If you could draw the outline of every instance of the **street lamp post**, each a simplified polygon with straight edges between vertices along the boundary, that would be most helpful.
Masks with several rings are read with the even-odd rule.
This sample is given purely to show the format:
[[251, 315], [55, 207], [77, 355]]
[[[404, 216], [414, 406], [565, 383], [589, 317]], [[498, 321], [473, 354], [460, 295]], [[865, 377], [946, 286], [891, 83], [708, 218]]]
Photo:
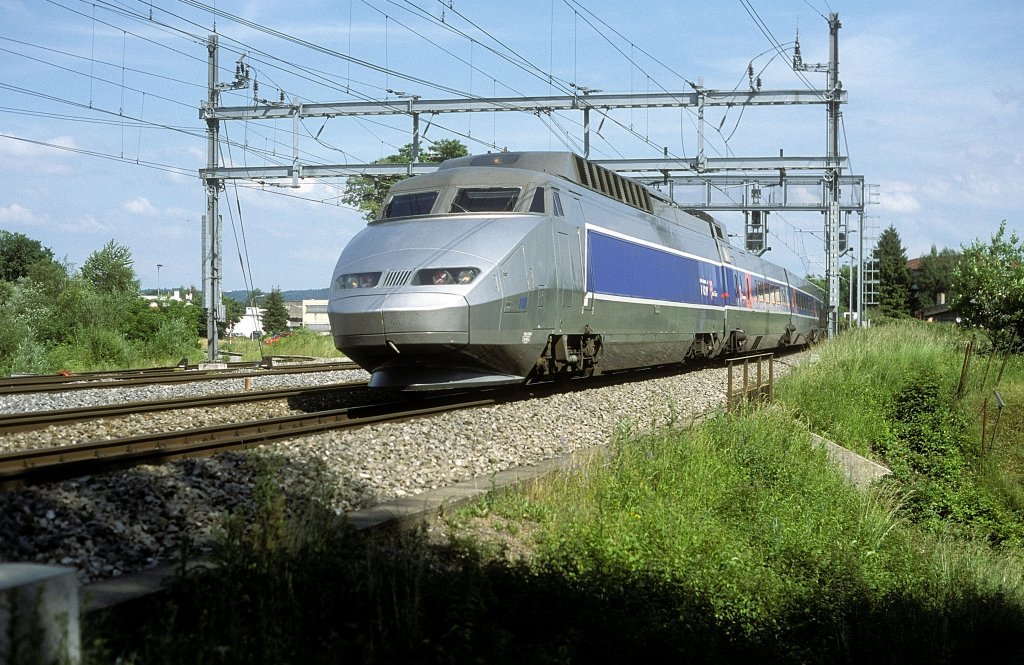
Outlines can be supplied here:
[[159, 303], [161, 299], [160, 278], [160, 271], [163, 266], [162, 264], [156, 264], [157, 269], [158, 297], [157, 302]]

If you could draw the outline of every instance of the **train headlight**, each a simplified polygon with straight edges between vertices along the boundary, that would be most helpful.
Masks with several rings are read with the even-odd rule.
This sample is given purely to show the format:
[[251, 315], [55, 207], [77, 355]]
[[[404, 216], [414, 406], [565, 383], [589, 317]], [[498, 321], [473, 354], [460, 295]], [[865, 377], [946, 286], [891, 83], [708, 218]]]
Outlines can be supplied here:
[[418, 272], [414, 283], [420, 285], [465, 285], [473, 282], [476, 277], [480, 272], [478, 268], [464, 267], [456, 267], [452, 268], [438, 268], [422, 270]]
[[360, 273], [344, 274], [335, 282], [340, 288], [345, 289], [371, 288], [377, 285], [381, 275], [381, 272], [371, 272], [367, 273]]

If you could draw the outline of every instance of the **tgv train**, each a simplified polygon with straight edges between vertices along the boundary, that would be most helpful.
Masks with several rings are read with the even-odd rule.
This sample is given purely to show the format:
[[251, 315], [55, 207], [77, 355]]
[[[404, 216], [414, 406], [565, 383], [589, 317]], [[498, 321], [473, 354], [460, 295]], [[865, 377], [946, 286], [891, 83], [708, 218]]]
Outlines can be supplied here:
[[436, 172], [400, 181], [389, 191], [379, 218], [360, 231], [343, 250], [333, 275], [328, 314], [336, 347], [372, 374], [372, 387], [414, 390], [513, 383], [680, 362], [812, 342], [823, 334], [825, 310], [819, 289], [790, 272], [730, 244], [721, 224], [704, 213], [684, 210], [640, 184], [569, 152], [509, 152], [448, 159]]

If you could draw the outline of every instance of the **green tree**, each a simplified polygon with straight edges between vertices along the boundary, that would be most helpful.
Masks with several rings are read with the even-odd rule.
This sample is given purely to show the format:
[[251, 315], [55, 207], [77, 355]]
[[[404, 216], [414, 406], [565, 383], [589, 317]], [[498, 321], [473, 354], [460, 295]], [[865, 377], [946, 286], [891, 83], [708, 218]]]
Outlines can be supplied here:
[[[221, 324], [224, 330], [232, 327], [240, 321], [244, 315], [246, 307], [245, 304], [226, 296], [222, 296], [222, 302], [224, 306], [225, 319]], [[203, 336], [205, 337], [205, 331]]]
[[1006, 236], [1006, 223], [1004, 219], [988, 245], [977, 241], [965, 250], [953, 273], [953, 288], [955, 296], [951, 304], [959, 312], [961, 323], [967, 326], [980, 326], [986, 330], [996, 345], [1002, 347], [1011, 343], [1015, 337], [1024, 339], [1024, 245], [1014, 231]]
[[30, 267], [34, 264], [41, 262], [52, 263], [53, 255], [51, 250], [42, 246], [40, 242], [22, 234], [0, 230], [0, 281], [14, 281], [28, 274]]
[[878, 262], [878, 297], [880, 310], [883, 315], [891, 317], [907, 317], [910, 311], [909, 292], [909, 273], [906, 253], [896, 229], [892, 225], [882, 232], [874, 251], [875, 258]]
[[112, 239], [100, 250], [93, 252], [84, 262], [80, 271], [81, 276], [98, 291], [102, 293], [126, 292], [139, 293], [139, 284], [136, 278], [133, 267], [133, 261], [130, 250], [125, 246], [116, 244]]
[[273, 289], [271, 293], [266, 296], [263, 304], [264, 312], [262, 318], [262, 325], [265, 333], [273, 335], [279, 334], [287, 331], [288, 315], [288, 311], [284, 304], [283, 295], [279, 289]]
[[932, 245], [929, 254], [920, 257], [920, 267], [911, 273], [911, 307], [913, 311], [939, 304], [939, 298], [943, 295], [951, 300], [951, 292], [953, 281], [953, 271], [960, 258], [960, 254], [954, 250], [947, 248], [937, 252], [936, 245]]
[[72, 279], [72, 271], [69, 265], [60, 263], [56, 261], [40, 261], [30, 266], [26, 275], [31, 282], [40, 286], [48, 297], [56, 299], [68, 287]]
[[[377, 176], [376, 177], [364, 176], [352, 177], [348, 179], [342, 201], [359, 209], [365, 211], [365, 218], [369, 221], [379, 217], [381, 207], [386, 196], [392, 185], [409, 176]], [[433, 143], [429, 149], [420, 155], [422, 163], [438, 163], [449, 159], [468, 155], [468, 148], [458, 140], [444, 139]], [[407, 144], [400, 149], [398, 154], [387, 156], [375, 162], [385, 164], [404, 164], [412, 162], [412, 144]]]

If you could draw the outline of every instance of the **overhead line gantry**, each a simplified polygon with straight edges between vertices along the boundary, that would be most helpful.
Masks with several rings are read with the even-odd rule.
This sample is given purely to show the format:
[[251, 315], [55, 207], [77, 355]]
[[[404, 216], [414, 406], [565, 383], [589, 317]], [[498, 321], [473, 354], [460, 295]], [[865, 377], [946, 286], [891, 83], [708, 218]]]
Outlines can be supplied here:
[[[693, 90], [657, 93], [608, 94], [577, 87], [579, 94], [524, 97], [428, 99], [396, 92], [396, 100], [320, 102], [260, 102], [243, 106], [221, 106], [219, 91], [249, 87], [248, 70], [240, 63], [233, 82], [217, 83], [217, 35], [209, 36], [209, 98], [201, 105], [200, 116], [208, 126], [208, 167], [199, 171], [208, 195], [207, 215], [204, 219], [204, 294], [216, 309], [208, 316], [209, 359], [216, 360], [216, 320], [220, 315], [220, 241], [216, 199], [226, 180], [241, 179], [260, 181], [291, 180], [296, 187], [301, 179], [364, 176], [413, 175], [435, 171], [437, 164], [419, 163], [420, 117], [452, 113], [497, 112], [523, 112], [537, 114], [577, 110], [584, 113], [584, 145], [589, 154], [589, 112], [645, 108], [696, 108], [698, 117], [698, 153], [694, 159], [668, 157], [648, 159], [594, 160], [600, 165], [650, 184], [661, 183], [701, 189], [701, 200], [682, 204], [693, 209], [742, 211], [757, 214], [777, 210], [817, 210], [825, 214], [829, 324], [830, 336], [838, 331], [839, 260], [841, 244], [841, 212], [863, 214], [865, 201], [864, 177], [842, 174], [849, 169], [849, 159], [839, 154], [838, 137], [839, 108], [848, 98], [838, 78], [838, 14], [830, 14], [830, 61], [826, 64], [805, 65], [797, 52], [793, 64], [794, 70], [828, 72], [827, 89], [763, 90], [752, 85], [750, 90], [724, 91], [693, 85]], [[809, 105], [822, 104], [827, 106], [828, 130], [826, 156], [737, 157], [707, 158], [704, 153], [704, 110], [709, 107]], [[412, 117], [412, 163], [402, 164], [302, 164], [298, 151], [299, 122], [302, 118], [403, 115]], [[235, 167], [220, 166], [217, 150], [219, 122], [231, 120], [259, 121], [293, 119], [293, 151], [291, 164]], [[742, 198], [715, 199], [714, 192], [742, 186]], [[792, 197], [788, 194], [790, 186], [814, 189], [819, 195]]]

